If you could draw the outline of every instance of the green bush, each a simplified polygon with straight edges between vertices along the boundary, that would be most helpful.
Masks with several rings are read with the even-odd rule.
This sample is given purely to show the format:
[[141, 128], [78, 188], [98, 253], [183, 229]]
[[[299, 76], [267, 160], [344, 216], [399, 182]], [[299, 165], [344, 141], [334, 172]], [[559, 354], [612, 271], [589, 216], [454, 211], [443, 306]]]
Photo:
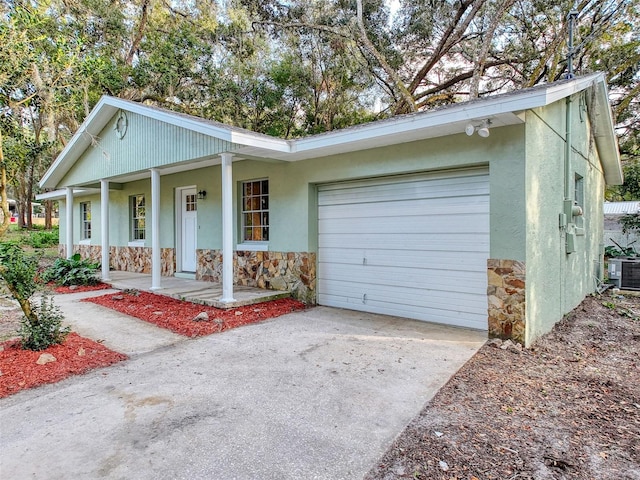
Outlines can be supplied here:
[[13, 243], [4, 242], [0, 244], [0, 276], [8, 285], [13, 295], [19, 301], [29, 299], [37, 289], [37, 284], [35, 279], [38, 266], [38, 257], [33, 255], [28, 255], [17, 245]]
[[43, 274], [43, 280], [46, 282], [54, 282], [59, 285], [65, 286], [76, 285], [94, 285], [100, 282], [95, 275], [100, 263], [94, 263], [87, 259], [83, 260], [80, 255], [76, 253], [69, 259], [58, 258], [51, 267], [48, 268]]
[[18, 245], [3, 243], [0, 246], [0, 277], [5, 283], [14, 298], [18, 301], [24, 314], [24, 318], [21, 325], [20, 334], [22, 347], [26, 349], [41, 350], [55, 344], [62, 343], [69, 331], [68, 329], [61, 326], [62, 316], [58, 308], [53, 305], [53, 301], [47, 297], [43, 297], [39, 305], [32, 305], [30, 298], [39, 286], [36, 280], [36, 275], [38, 263], [38, 256], [27, 255]]
[[50, 297], [43, 295], [39, 304], [32, 307], [37, 319], [37, 323], [27, 317], [23, 317], [19, 334], [21, 338], [21, 345], [23, 349], [38, 351], [46, 349], [50, 346], [62, 343], [70, 331], [70, 327], [62, 327], [63, 316], [60, 311], [59, 307], [55, 306], [52, 299]]
[[59, 243], [59, 233], [57, 229], [49, 231], [35, 231], [31, 232], [30, 236], [26, 239], [26, 243], [31, 246], [35, 248], [44, 248], [54, 246]]

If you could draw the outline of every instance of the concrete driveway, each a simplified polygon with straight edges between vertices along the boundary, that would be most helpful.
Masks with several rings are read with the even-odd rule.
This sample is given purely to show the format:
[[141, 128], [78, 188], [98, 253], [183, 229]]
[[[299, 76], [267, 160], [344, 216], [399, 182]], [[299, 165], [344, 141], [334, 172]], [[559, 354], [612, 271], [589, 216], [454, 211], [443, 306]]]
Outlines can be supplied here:
[[[76, 304], [77, 295], [55, 298], [79, 332], [101, 339], [114, 348], [132, 355], [127, 361], [55, 384], [37, 388], [0, 400], [0, 477], [20, 479], [97, 479], [359, 479], [376, 463], [387, 447], [430, 398], [485, 341], [485, 333], [389, 317], [318, 307], [207, 337], [185, 340], [140, 321], [88, 304]], [[118, 338], [118, 329], [126, 332]]]

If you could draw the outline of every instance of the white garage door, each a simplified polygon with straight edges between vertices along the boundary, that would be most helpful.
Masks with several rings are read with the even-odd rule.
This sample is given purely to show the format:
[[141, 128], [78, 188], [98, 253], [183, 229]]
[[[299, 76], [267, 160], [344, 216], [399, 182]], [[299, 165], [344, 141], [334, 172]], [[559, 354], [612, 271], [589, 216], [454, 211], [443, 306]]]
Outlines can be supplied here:
[[489, 177], [486, 169], [460, 172], [397, 177], [319, 186], [318, 198], [319, 236], [318, 304], [399, 316], [434, 322], [487, 330], [487, 259], [489, 255]]

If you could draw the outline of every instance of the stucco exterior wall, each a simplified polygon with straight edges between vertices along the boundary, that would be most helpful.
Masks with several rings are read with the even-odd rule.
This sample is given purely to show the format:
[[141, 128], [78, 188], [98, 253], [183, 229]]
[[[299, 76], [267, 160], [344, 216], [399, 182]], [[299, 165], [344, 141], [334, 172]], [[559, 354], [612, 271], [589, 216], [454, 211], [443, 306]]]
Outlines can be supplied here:
[[[268, 178], [270, 191], [270, 231], [269, 252], [310, 255], [314, 258], [317, 251], [317, 185], [322, 183], [418, 172], [437, 171], [488, 165], [490, 170], [491, 209], [490, 220], [492, 254], [523, 260], [525, 256], [524, 211], [524, 126], [494, 128], [489, 139], [463, 134], [313, 160], [290, 163], [243, 160], [233, 163], [234, 233], [234, 247], [236, 254], [244, 249], [238, 244], [240, 215], [238, 209], [243, 181]], [[198, 228], [197, 247], [199, 251], [219, 251], [222, 246], [221, 211], [221, 182], [219, 165], [160, 176], [160, 245], [162, 249], [176, 249], [176, 188], [191, 186], [207, 192], [206, 198], [198, 201]], [[124, 250], [130, 240], [129, 197], [141, 193], [146, 196], [146, 220], [147, 238], [141, 247], [150, 247], [151, 221], [151, 193], [150, 178], [117, 185], [117, 189], [110, 190], [110, 245]], [[90, 201], [92, 212], [92, 238], [89, 244], [95, 247], [101, 244], [100, 217], [100, 196], [95, 194], [74, 197], [74, 245], [80, 241], [80, 202]], [[313, 301], [316, 286], [315, 281], [305, 284], [304, 298]], [[198, 271], [209, 265], [199, 256]], [[126, 261], [111, 261], [120, 268], [126, 268]], [[64, 227], [61, 231], [61, 243], [66, 243]], [[255, 284], [260, 285], [260, 278], [255, 278]], [[60, 204], [64, 216], [64, 202]]]
[[596, 279], [601, 275], [602, 211], [604, 184], [603, 174], [594, 144], [591, 140], [590, 125], [585, 111], [586, 105], [578, 94], [572, 98], [572, 150], [569, 173], [570, 197], [574, 199], [576, 174], [583, 178], [584, 199], [582, 223], [584, 234], [575, 236], [575, 253], [566, 253], [565, 245], [567, 230], [560, 227], [559, 216], [563, 211], [564, 187], [564, 159], [566, 127], [565, 122], [565, 101], [558, 102], [545, 108], [527, 112], [526, 133], [526, 220], [527, 224], [526, 253], [526, 345], [530, 344], [535, 338], [551, 329], [553, 325], [596, 288]]
[[[369, 177], [460, 168], [488, 164], [490, 168], [492, 253], [496, 252], [517, 259], [524, 259], [523, 188], [524, 184], [523, 163], [524, 155], [522, 126], [494, 129], [489, 139], [459, 135], [313, 160], [290, 163], [243, 160], [233, 163], [234, 213], [234, 244], [237, 244], [239, 228], [239, 185], [246, 180], [268, 178], [270, 190], [270, 233], [269, 250], [287, 252], [312, 252], [317, 250], [317, 229], [316, 184]], [[160, 241], [162, 248], [175, 247], [175, 188], [193, 185], [207, 192], [206, 199], [198, 201], [198, 249], [220, 249], [222, 245], [221, 214], [221, 182], [219, 165], [160, 177], [161, 192]], [[123, 184], [119, 190], [110, 190], [110, 245], [126, 246], [129, 239], [129, 197], [136, 194], [145, 194], [147, 201], [147, 246], [150, 246], [151, 210], [151, 193], [150, 178]], [[93, 194], [74, 197], [74, 244], [80, 240], [80, 202], [90, 201], [92, 212], [92, 244], [100, 245], [100, 195]], [[61, 223], [65, 222], [64, 201], [60, 201]], [[61, 228], [61, 243], [66, 242], [64, 228]]]
[[[317, 250], [317, 185], [328, 182], [488, 165], [490, 174], [490, 259], [488, 263], [489, 289], [489, 328], [492, 335], [513, 336], [528, 345], [595, 289], [595, 279], [600, 273], [603, 177], [584, 110], [586, 103], [576, 96], [573, 104], [571, 173], [571, 197], [576, 174], [583, 178], [585, 203], [583, 220], [584, 234], [576, 236], [576, 253], [565, 254], [565, 230], [559, 227], [558, 215], [563, 212], [565, 124], [564, 103], [560, 102], [541, 109], [526, 112], [526, 125], [492, 129], [488, 139], [464, 134], [292, 163], [243, 160], [233, 162], [234, 250], [244, 251], [238, 243], [240, 187], [243, 181], [268, 178], [270, 191], [270, 252], [301, 253], [315, 257]], [[160, 245], [163, 250], [176, 252], [176, 189], [192, 186], [207, 193], [206, 198], [198, 201], [198, 251], [218, 251], [222, 248], [220, 166], [212, 166], [160, 176]], [[150, 247], [151, 221], [151, 186], [149, 178], [122, 184], [110, 191], [110, 246], [123, 249], [130, 242], [129, 197], [143, 193], [147, 200], [147, 238], [143, 246]], [[100, 246], [100, 195], [94, 193], [74, 198], [74, 245], [81, 242], [80, 202], [90, 201], [92, 212], [92, 246]], [[307, 288], [304, 295], [313, 302], [314, 288]], [[61, 224], [66, 222], [64, 205], [61, 201]], [[61, 243], [66, 243], [65, 230], [61, 228]], [[119, 259], [116, 264], [126, 267]]]

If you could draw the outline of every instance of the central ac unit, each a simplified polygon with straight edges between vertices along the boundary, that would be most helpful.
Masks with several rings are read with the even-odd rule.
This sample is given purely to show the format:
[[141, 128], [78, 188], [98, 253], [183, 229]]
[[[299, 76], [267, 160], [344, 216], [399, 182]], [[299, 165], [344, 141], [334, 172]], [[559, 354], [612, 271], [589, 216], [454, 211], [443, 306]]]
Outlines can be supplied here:
[[608, 274], [610, 283], [621, 289], [628, 290], [640, 290], [640, 259], [633, 259], [611, 258], [608, 263]]

